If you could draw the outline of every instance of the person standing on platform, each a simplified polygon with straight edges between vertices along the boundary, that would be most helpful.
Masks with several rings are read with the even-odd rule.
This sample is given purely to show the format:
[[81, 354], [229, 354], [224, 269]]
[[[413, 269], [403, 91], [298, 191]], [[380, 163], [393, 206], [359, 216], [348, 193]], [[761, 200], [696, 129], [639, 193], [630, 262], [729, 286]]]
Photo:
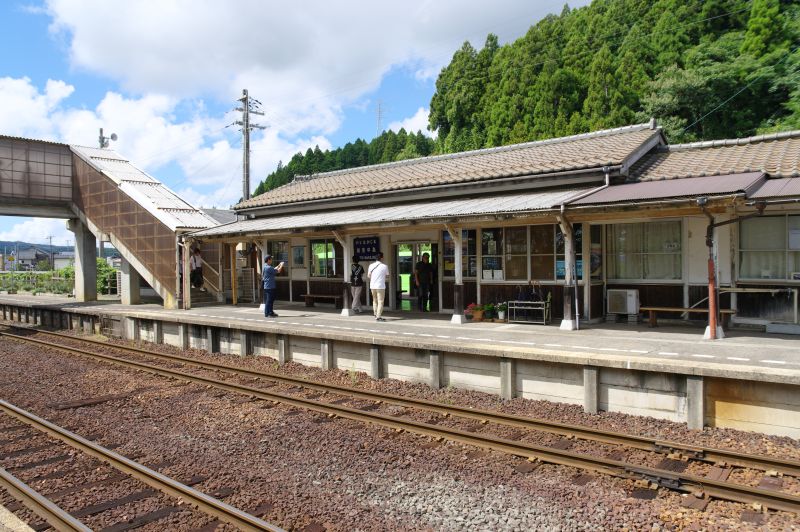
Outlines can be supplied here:
[[433, 268], [429, 260], [429, 255], [427, 252], [422, 254], [422, 260], [417, 263], [415, 267], [415, 282], [417, 289], [417, 296], [418, 310], [424, 312], [428, 312], [428, 305], [430, 301], [431, 288], [433, 284]]
[[354, 255], [352, 258], [350, 282], [351, 286], [352, 303], [351, 308], [355, 313], [361, 313], [361, 294], [363, 290], [364, 281], [363, 280], [364, 268], [359, 263], [359, 259], [358, 255]]
[[373, 302], [373, 311], [377, 321], [385, 321], [382, 315], [385, 297], [386, 285], [386, 278], [389, 273], [387, 265], [382, 262], [383, 257], [383, 253], [378, 252], [376, 260], [369, 266], [368, 275]]
[[270, 318], [279, 317], [273, 310], [276, 290], [276, 277], [283, 269], [284, 263], [282, 262], [276, 267], [278, 268], [272, 266], [272, 255], [265, 255], [265, 262], [262, 274], [262, 278], [264, 293], [265, 313], [265, 317]]
[[204, 283], [201, 252], [199, 248], [195, 248], [193, 254], [190, 259], [190, 279], [191, 285], [205, 292]]

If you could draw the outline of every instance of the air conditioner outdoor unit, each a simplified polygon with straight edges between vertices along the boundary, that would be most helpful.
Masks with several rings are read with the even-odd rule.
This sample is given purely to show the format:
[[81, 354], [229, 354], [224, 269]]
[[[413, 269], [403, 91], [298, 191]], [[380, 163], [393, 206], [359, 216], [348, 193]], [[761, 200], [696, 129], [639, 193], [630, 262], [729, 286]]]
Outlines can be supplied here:
[[607, 304], [608, 314], [626, 314], [630, 315], [639, 313], [639, 294], [638, 290], [632, 289], [609, 289], [607, 292]]

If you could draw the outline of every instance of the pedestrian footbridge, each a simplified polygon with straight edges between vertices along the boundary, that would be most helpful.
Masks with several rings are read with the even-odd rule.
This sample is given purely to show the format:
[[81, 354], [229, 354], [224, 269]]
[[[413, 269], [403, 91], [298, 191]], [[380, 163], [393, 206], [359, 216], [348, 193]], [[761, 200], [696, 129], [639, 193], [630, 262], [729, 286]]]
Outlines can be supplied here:
[[76, 298], [82, 302], [96, 299], [96, 257], [97, 239], [111, 243], [123, 256], [123, 303], [136, 303], [139, 296], [139, 278], [144, 279], [162, 299], [166, 308], [175, 308], [181, 295], [179, 237], [182, 233], [218, 225], [214, 219], [186, 202], [164, 185], [112, 150], [102, 149], [6, 136], [0, 136], [0, 215], [64, 218], [68, 220], [68, 228], [75, 233]]

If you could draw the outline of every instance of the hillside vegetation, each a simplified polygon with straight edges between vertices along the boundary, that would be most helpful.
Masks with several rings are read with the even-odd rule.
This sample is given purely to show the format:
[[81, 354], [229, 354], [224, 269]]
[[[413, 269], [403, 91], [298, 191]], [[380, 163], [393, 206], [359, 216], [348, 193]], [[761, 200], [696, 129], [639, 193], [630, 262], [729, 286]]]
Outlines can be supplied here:
[[430, 105], [429, 128], [438, 132], [435, 142], [419, 134], [386, 132], [369, 143], [360, 140], [333, 151], [308, 150], [305, 155], [298, 154], [285, 166], [281, 166], [257, 187], [257, 194], [289, 182], [294, 176], [427, 155], [431, 153], [448, 153], [556, 137], [640, 122], [656, 116], [671, 143], [710, 139], [740, 137], [766, 132], [800, 128], [800, 2], [786, 0], [594, 0], [589, 6], [577, 9], [564, 8], [561, 14], [548, 16], [531, 27], [525, 36], [502, 47], [491, 33], [479, 51], [466, 41], [439, 75]]

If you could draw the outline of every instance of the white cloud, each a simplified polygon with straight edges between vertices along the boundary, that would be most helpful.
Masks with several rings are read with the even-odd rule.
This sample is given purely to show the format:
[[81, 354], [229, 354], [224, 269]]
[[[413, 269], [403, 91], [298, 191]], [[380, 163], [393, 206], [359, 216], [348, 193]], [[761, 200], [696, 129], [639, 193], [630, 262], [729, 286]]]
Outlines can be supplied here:
[[16, 241], [40, 244], [49, 244], [51, 239], [47, 238], [51, 236], [53, 245], [67, 245], [67, 242], [74, 243], [74, 235], [67, 229], [65, 220], [42, 218], [33, 218], [16, 224], [12, 226], [9, 230], [0, 233], [0, 240], [5, 241]]
[[0, 130], [9, 135], [36, 137], [47, 140], [53, 140], [57, 135], [56, 131], [57, 125], [51, 119], [51, 114], [57, 110], [62, 101], [72, 94], [74, 87], [61, 81], [47, 80], [44, 92], [40, 92], [31, 82], [30, 78], [18, 78], [2, 77], [0, 81]]
[[429, 114], [429, 109], [420, 107], [415, 114], [402, 120], [390, 123], [388, 129], [397, 132], [403, 127], [408, 133], [415, 133], [419, 131], [428, 136], [435, 138], [437, 132], [432, 132], [427, 129]]
[[[497, 0], [489, 5], [483, 0], [419, 0], [415, 2], [376, 2], [365, 0], [334, 2], [319, 0], [292, 3], [245, 0], [226, 2], [175, 0], [168, 2], [108, 2], [104, 0], [47, 0], [47, 10], [52, 18], [51, 31], [65, 37], [73, 66], [119, 80], [126, 89], [140, 93], [155, 92], [181, 98], [213, 95], [220, 100], [233, 100], [244, 86], [260, 99], [283, 133], [292, 134], [302, 131], [329, 134], [340, 126], [343, 107], [379, 86], [382, 76], [397, 65], [413, 68], [419, 78], [432, 78], [466, 39], [480, 48], [489, 32], [497, 33], [502, 41], [517, 38], [546, 13], [560, 12], [564, 0], [525, 1]], [[580, 6], [589, 0], [572, 2]]]

